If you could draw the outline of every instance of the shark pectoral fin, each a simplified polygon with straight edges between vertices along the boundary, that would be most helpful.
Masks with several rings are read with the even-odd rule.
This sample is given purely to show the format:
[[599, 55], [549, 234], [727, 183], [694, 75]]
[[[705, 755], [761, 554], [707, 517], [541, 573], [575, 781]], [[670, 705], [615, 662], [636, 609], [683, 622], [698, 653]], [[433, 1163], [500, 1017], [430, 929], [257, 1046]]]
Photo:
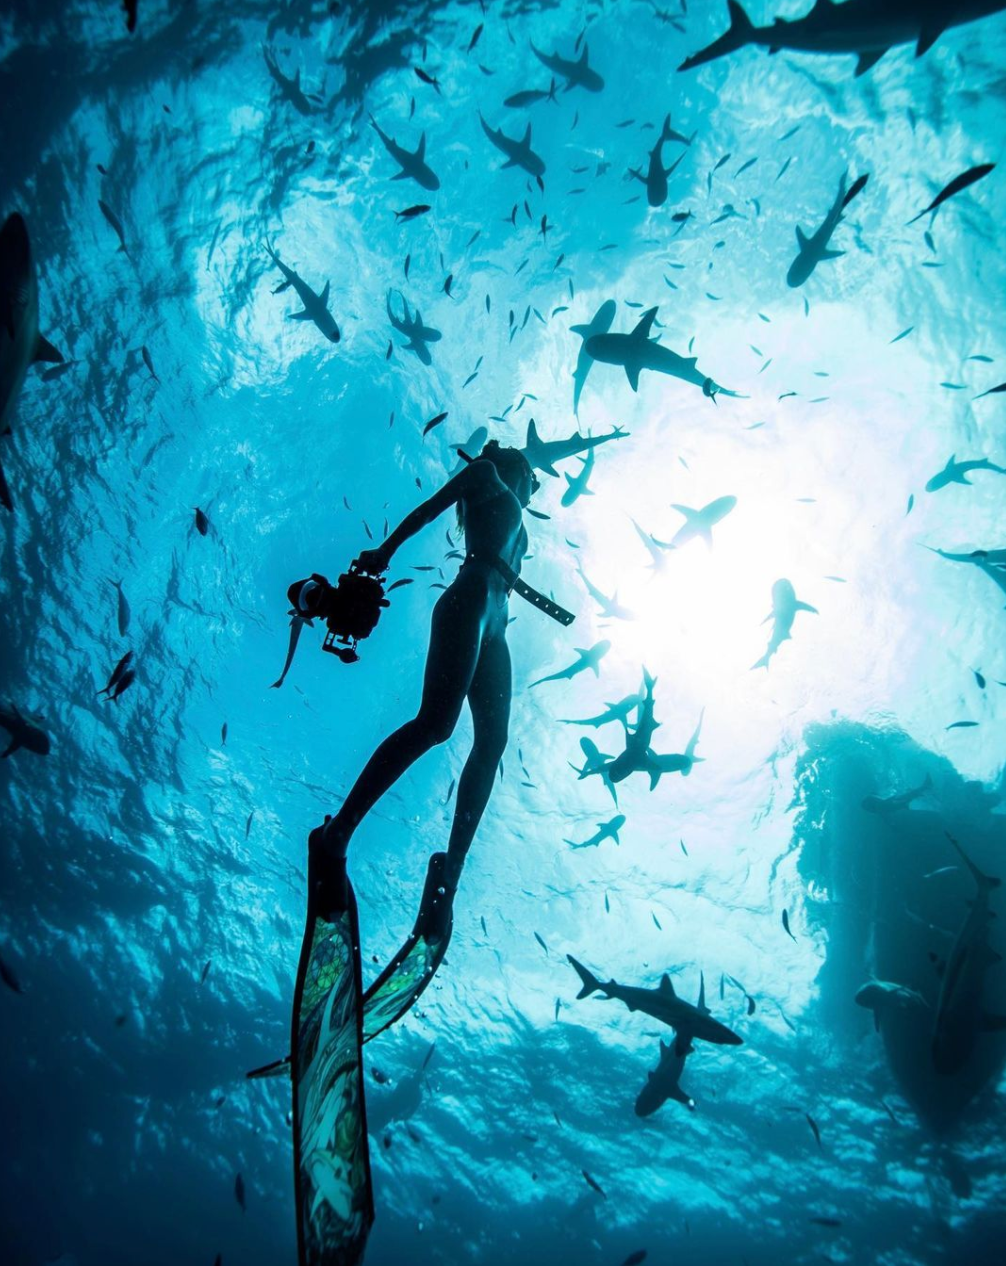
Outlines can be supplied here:
[[634, 392], [638, 391], [639, 374], [640, 370], [638, 366], [632, 366], [626, 365], [625, 370], [630, 387]]
[[829, 260], [837, 258], [844, 255], [847, 252], [840, 250], [824, 250], [821, 255], [821, 260]]
[[410, 178], [410, 174], [403, 169], [390, 178], [393, 180], [401, 180], [405, 179]]
[[299, 311], [301, 312], [287, 314], [287, 319], [292, 320], [311, 320], [310, 314], [305, 310]]
[[915, 56], [920, 57], [933, 45], [942, 33], [943, 28], [937, 25], [933, 27], [923, 27], [920, 32], [915, 51]]
[[591, 336], [594, 332], [589, 324], [578, 324], [570, 327], [571, 332], [572, 332], [584, 339]]
[[330, 281], [326, 281], [324, 288], [320, 296], [320, 303], [327, 308], [330, 294]]
[[859, 54], [857, 63], [854, 74], [857, 78], [873, 67], [885, 53], [888, 49], [884, 48], [885, 49], [864, 51]]
[[426, 135], [424, 131], [421, 135], [415, 157], [421, 161], [425, 159], [426, 143]]
[[812, 613], [819, 614], [819, 612], [816, 608], [809, 604], [798, 600], [795, 604], [795, 609], [805, 611]]
[[60, 363], [64, 362], [64, 357], [40, 332], [37, 336], [32, 358], [33, 363], [41, 361]]
[[651, 793], [655, 789], [659, 782], [662, 772], [660, 769], [650, 770], [650, 788]]

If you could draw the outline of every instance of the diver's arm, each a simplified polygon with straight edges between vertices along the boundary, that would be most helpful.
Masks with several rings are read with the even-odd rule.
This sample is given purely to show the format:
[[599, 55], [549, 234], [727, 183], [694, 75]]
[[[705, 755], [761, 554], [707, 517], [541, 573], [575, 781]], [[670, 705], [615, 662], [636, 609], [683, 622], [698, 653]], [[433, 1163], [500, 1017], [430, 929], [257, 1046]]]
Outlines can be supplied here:
[[386, 571], [392, 557], [400, 546], [463, 497], [475, 501], [479, 501], [505, 487], [499, 477], [494, 465], [488, 461], [477, 461], [466, 467], [429, 498], [406, 516], [402, 521], [377, 549], [362, 551], [358, 561], [363, 569], [372, 573]]

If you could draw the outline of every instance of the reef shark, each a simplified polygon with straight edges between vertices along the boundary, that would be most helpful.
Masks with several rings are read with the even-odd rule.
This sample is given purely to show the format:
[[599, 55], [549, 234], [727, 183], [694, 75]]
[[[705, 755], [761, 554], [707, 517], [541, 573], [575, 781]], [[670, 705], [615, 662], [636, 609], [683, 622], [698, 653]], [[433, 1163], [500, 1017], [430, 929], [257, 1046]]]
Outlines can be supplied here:
[[651, 570], [662, 570], [666, 565], [665, 551], [667, 547], [665, 543], [660, 542], [645, 530], [630, 516], [631, 521], [637, 534], [651, 556]]
[[554, 477], [559, 477], [553, 464], [587, 451], [607, 441], [624, 438], [629, 434], [617, 425], [607, 434], [597, 437], [584, 437], [576, 432], [565, 440], [543, 441], [538, 434], [533, 417], [529, 422], [524, 446], [520, 451], [533, 469], [541, 470]]
[[688, 1055], [694, 1053], [694, 1049], [690, 1044], [680, 1052], [677, 1041], [667, 1044], [661, 1040], [658, 1067], [648, 1073], [646, 1082], [637, 1097], [635, 1104], [635, 1114], [642, 1118], [653, 1115], [669, 1098], [681, 1103], [691, 1111], [695, 1110], [695, 1102], [679, 1083]]
[[977, 892], [969, 911], [958, 933], [943, 971], [932, 1035], [932, 1060], [937, 1072], [948, 1075], [959, 1071], [969, 1059], [980, 1031], [1000, 1031], [1006, 1028], [1006, 1016], [989, 1014], [983, 1010], [982, 997], [985, 970], [1002, 958], [988, 944], [988, 926], [993, 915], [989, 908], [990, 892], [1002, 882], [980, 871], [953, 837], [948, 834], [948, 838], [975, 880]]
[[795, 229], [799, 252], [787, 272], [787, 284], [792, 288], [798, 287], [808, 280], [818, 263], [843, 256], [845, 251], [829, 249], [829, 242], [842, 217], [845, 207], [864, 188], [866, 177], [860, 177], [851, 189], [847, 190], [847, 171], [840, 179], [836, 198], [819, 228], [808, 238], [799, 225]]
[[694, 755], [700, 737], [704, 710], [684, 753], [659, 754], [653, 751], [651, 743], [655, 731], [659, 726], [654, 717], [654, 688], [656, 680], [644, 669], [644, 694], [638, 709], [636, 727], [630, 731], [626, 725], [625, 745], [623, 752], [611, 762], [607, 769], [607, 775], [613, 784], [619, 782], [636, 771], [649, 774], [651, 791], [657, 786], [661, 777], [666, 773], [679, 772], [688, 777], [695, 763], [702, 761]]
[[531, 148], [531, 124], [528, 123], [524, 136], [520, 140], [506, 136], [502, 129], [491, 129], [479, 111], [479, 117], [483, 130], [493, 145], [507, 157], [507, 161], [503, 164], [503, 168], [518, 166], [540, 181], [545, 171], [545, 161]]
[[697, 510], [681, 504], [672, 503], [672, 508], [684, 516], [686, 521], [664, 548], [679, 549], [694, 539], [702, 539], [711, 548], [713, 543], [711, 529], [735, 508], [737, 501], [735, 496], [729, 495], [718, 498]]
[[599, 605], [601, 615], [606, 618], [614, 618], [626, 620], [635, 620], [635, 614], [618, 603], [617, 592], [609, 598], [593, 584], [583, 571], [582, 566], [578, 565], [577, 569], [580, 577], [589, 594]]
[[700, 387], [708, 398], [721, 394], [739, 398], [739, 393], [723, 388], [697, 369], [697, 357], [683, 357], [659, 344], [659, 340], [648, 338], [658, 308], [654, 307], [646, 310], [631, 333], [613, 333], [595, 334], [585, 340], [584, 349], [594, 360], [622, 367], [633, 391], [638, 391], [639, 374], [644, 369], [676, 377]]
[[426, 344], [441, 340], [442, 335], [439, 330], [424, 325], [419, 308], [415, 309], [414, 316], [410, 315], [408, 302], [400, 292], [405, 316], [397, 318], [391, 307], [391, 293], [389, 289], [386, 299], [386, 310], [393, 328], [409, 340], [405, 348], [414, 352], [423, 364], [430, 365], [433, 360]]
[[599, 677], [599, 662], [610, 649], [611, 643], [607, 640], [601, 640], [589, 649], [581, 648], [574, 648], [579, 658], [573, 664], [562, 670], [532, 682], [531, 687], [553, 680], [568, 680], [588, 669], [592, 669], [595, 675]]
[[861, 807], [866, 811], [882, 816], [886, 816], [899, 810], [909, 808], [912, 803], [931, 789], [933, 784], [931, 776], [927, 774], [923, 782], [919, 786], [885, 798], [872, 795], [865, 797], [861, 803]]
[[626, 696], [620, 701], [616, 703], [606, 703], [604, 712], [594, 717], [582, 719], [560, 719], [561, 723], [583, 725], [598, 728], [603, 725], [616, 721], [625, 722], [631, 712], [638, 708], [643, 698], [642, 694], [635, 693]]
[[589, 323], [570, 326], [572, 332], [580, 336], [583, 341], [579, 350], [576, 368], [573, 375], [574, 381], [574, 394], [573, 401], [574, 415], [578, 416], [578, 406], [581, 393], [594, 360], [585, 350], [585, 342], [595, 335], [607, 333], [610, 329], [616, 310], [616, 301], [609, 299], [603, 303]]
[[[585, 457], [581, 457], [582, 467], [575, 477], [565, 473], [564, 476], [568, 486], [562, 496], [560, 504], [565, 507], [571, 506], [582, 496], [593, 496], [593, 492], [588, 486], [589, 478], [594, 468], [595, 459], [594, 454], [594, 448], [589, 448]], [[588, 439], [591, 434], [588, 430]]]
[[931, 478], [925, 485], [925, 490], [931, 493], [939, 490], [953, 483], [970, 485], [971, 481], [967, 478], [968, 474], [977, 471], [989, 471], [997, 473], [1006, 474], [1006, 469], [992, 463], [988, 459], [957, 461], [954, 453], [941, 472]]
[[0, 726], [9, 732], [10, 741], [6, 749], [0, 754], [0, 758], [6, 758], [21, 748], [42, 756], [48, 755], [51, 747], [49, 736], [43, 728], [43, 718], [23, 712], [11, 701], [7, 706], [0, 705]]
[[[24, 219], [19, 213], [12, 213], [0, 229], [0, 432], [6, 433], [29, 366], [37, 361], [63, 363], [64, 357], [39, 331], [37, 272]], [[4, 503], [8, 509], [13, 509], [8, 490]]]
[[606, 822], [597, 824], [597, 832], [589, 839], [580, 843], [567, 839], [563, 840], [574, 849], [580, 849], [598, 846], [607, 839], [613, 839], [616, 844], [620, 844], [618, 832], [625, 823], [626, 819], [625, 814], [618, 814]]
[[762, 667], [768, 668], [770, 660], [785, 640], [790, 640], [792, 626], [797, 612], [804, 611], [818, 614], [817, 609], [797, 599], [792, 583], [784, 578], [776, 581], [772, 588], [772, 610], [762, 623], [766, 623], [770, 620], [774, 621], [772, 634], [765, 655], [752, 666], [752, 670]]
[[639, 1011], [674, 1029], [676, 1034], [675, 1045], [683, 1054], [695, 1038], [716, 1044], [731, 1045], [743, 1045], [743, 1039], [712, 1017], [708, 1010], [689, 1003], [677, 995], [668, 974], [662, 976], [659, 986], [654, 989], [620, 985], [613, 980], [603, 983], [571, 955], [567, 955], [567, 959], [577, 972], [582, 984], [576, 999], [582, 999], [596, 992], [602, 992], [606, 998], [620, 1001], [632, 1012]]
[[934, 548], [933, 552], [948, 560], [968, 563], [974, 565], [985, 574], [1006, 594], [1006, 550], [997, 550], [993, 551], [977, 550], [970, 553], [953, 553]]
[[268, 243], [265, 250], [283, 275], [284, 281], [274, 289], [273, 293], [278, 294], [292, 286], [304, 306], [300, 312], [287, 314], [287, 319], [303, 321], [310, 320], [323, 335], [333, 343], [340, 342], [340, 333], [337, 323], [328, 309], [330, 290], [330, 282], [326, 281], [323, 291], [319, 294], [315, 293], [294, 270], [286, 266]]
[[649, 154], [647, 173], [645, 177], [639, 169], [629, 168], [631, 176], [646, 185], [648, 204], [655, 208], [662, 206], [666, 201], [668, 194], [668, 176], [672, 174], [684, 155], [682, 153], [669, 169], [663, 168], [662, 149], [664, 144], [673, 140], [689, 147], [693, 138], [686, 137], [672, 129], [670, 123], [671, 117], [669, 113], [665, 118], [661, 133]]
[[848, 0], [840, 5], [827, 0], [818, 0], [804, 17], [792, 20], [778, 19], [770, 26], [754, 27], [738, 0], [727, 0], [731, 23], [728, 31], [700, 52], [687, 58], [678, 69], [684, 71], [750, 45], [761, 45], [774, 54], [783, 48], [812, 53], [856, 53], [858, 57], [855, 73], [858, 77], [872, 67], [892, 46], [915, 41], [917, 58], [928, 50], [944, 30], [985, 17], [1006, 8], [1004, 0]]
[[275, 55], [271, 48], [267, 46], [263, 48], [264, 59], [270, 75], [279, 88], [281, 97], [291, 103], [297, 111], [303, 115], [312, 115], [323, 102], [321, 94], [304, 94], [300, 85], [301, 73], [299, 67], [293, 79], [285, 76], [279, 68]]
[[425, 189], [432, 191], [439, 189], [440, 185], [439, 179], [425, 161], [426, 133], [422, 133], [416, 150], [412, 152], [397, 144], [395, 140], [383, 131], [372, 115], [369, 115], [371, 123], [387, 151], [402, 169], [391, 179], [395, 180], [412, 179]]
[[566, 80], [563, 90], [568, 92], [575, 87], [581, 87], [590, 92], [600, 92], [604, 86], [604, 81], [600, 75], [589, 66], [589, 46], [585, 43], [579, 59], [575, 61], [563, 58], [557, 53], [549, 55], [540, 51], [532, 42], [531, 49], [540, 62], [553, 72]]

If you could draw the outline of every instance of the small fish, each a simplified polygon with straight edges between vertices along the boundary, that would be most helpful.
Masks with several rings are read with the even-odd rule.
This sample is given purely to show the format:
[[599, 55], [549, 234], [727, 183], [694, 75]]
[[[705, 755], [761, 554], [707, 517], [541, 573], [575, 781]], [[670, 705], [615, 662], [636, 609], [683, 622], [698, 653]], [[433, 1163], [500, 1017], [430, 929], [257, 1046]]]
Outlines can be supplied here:
[[900, 341], [909, 335], [914, 330], [914, 326], [909, 326], [892, 339], [890, 341], [890, 346]]
[[453, 273], [447, 275], [447, 277], [443, 285], [443, 292], [449, 297], [451, 297], [451, 287], [453, 283]]
[[369, 540], [374, 540], [373, 534], [366, 520], [361, 520], [364, 530]]
[[788, 910], [784, 909], [782, 913], [782, 925], [786, 933], [792, 940], [797, 941], [790, 929]]
[[834, 1228], [842, 1227], [842, 1221], [831, 1217], [823, 1217], [815, 1216], [808, 1219], [812, 1223], [823, 1227]]
[[657, 929], [662, 931], [662, 927], [654, 912], [651, 909], [651, 917]]
[[912, 511], [914, 504], [915, 499], [913, 494], [911, 494], [908, 499], [907, 507], [906, 512], [906, 517]]
[[407, 281], [409, 274], [409, 270], [411, 262], [411, 253], [408, 253], [405, 258], [404, 265], [404, 276]]
[[234, 1188], [235, 1197], [241, 1208], [242, 1212], [246, 1212], [246, 1199], [244, 1182], [240, 1171], [236, 1176]]
[[212, 960], [207, 960], [201, 974], [200, 981], [201, 985], [205, 983], [211, 969], [212, 964]]
[[413, 578], [402, 578], [392, 583], [388, 588], [386, 592], [389, 593], [398, 588], [414, 583]]
[[788, 157], [775, 178], [776, 182], [778, 182], [789, 168], [792, 158]]
[[610, 913], [610, 909], [609, 896], [606, 890], [604, 899], [605, 909], [606, 913]]
[[555, 1002], [554, 1015], [555, 1020], [557, 1021], [559, 1016], [560, 1008], [560, 999], [556, 998]]
[[106, 686], [97, 692], [97, 694], [107, 693], [110, 694], [122, 676], [126, 669], [132, 656], [132, 651], [128, 649], [118, 662], [111, 674], [108, 682]]
[[791, 138], [798, 131], [802, 125], [796, 125], [780, 138], [779, 139], [779, 143], [783, 142]]
[[160, 381], [154, 369], [151, 356], [145, 345], [141, 347], [141, 354], [145, 364], [154, 380], [159, 383]]
[[471, 52], [477, 44], [483, 32], [484, 27], [484, 23], [479, 23], [472, 34], [469, 44], [466, 50], [466, 54]]
[[128, 630], [131, 618], [131, 612], [129, 604], [122, 587], [122, 581], [109, 581], [117, 589], [117, 622], [120, 636], [125, 636]]
[[536, 930], [534, 933], [535, 938], [541, 946], [548, 955], [548, 948], [545, 942], [538, 932], [537, 934]]
[[423, 433], [424, 437], [433, 429], [444, 421], [448, 416], [448, 410], [438, 414], [434, 417], [424, 426]]
[[394, 211], [396, 221], [400, 219], [409, 220], [416, 218], [430, 211], [432, 207], [428, 204], [417, 204], [399, 211]]
[[253, 809], [249, 814], [246, 821], [245, 838], [249, 837], [251, 827], [255, 812]]
[[195, 525], [197, 530], [201, 536], [205, 537], [209, 530], [210, 525], [207, 517], [200, 507], [195, 507]]
[[808, 1113], [804, 1113], [805, 1117], [813, 1133], [819, 1147], [822, 1147], [821, 1136], [818, 1126], [814, 1119]]
[[393, 353], [393, 343], [391, 339], [389, 339], [387, 348], [385, 356], [386, 361], [390, 360]]
[[134, 681], [136, 677], [136, 672], [132, 669], [127, 669], [119, 679], [114, 688], [114, 692], [106, 696], [106, 702], [108, 698], [117, 703], [119, 698], [129, 687]]
[[679, 839], [679, 844], [682, 852], [686, 857], [689, 855], [683, 839]]
[[105, 219], [115, 232], [120, 244], [118, 250], [125, 254], [129, 258], [128, 252], [125, 243], [124, 233], [122, 225], [118, 217], [105, 202], [99, 199], [98, 205]]
[[927, 207], [907, 223], [912, 224], [929, 212], [934, 211], [944, 202], [967, 187], [986, 176], [994, 169], [995, 165], [986, 163], [971, 168], [954, 178], [936, 197]]
[[955, 729], [970, 728], [975, 728], [980, 724], [975, 721], [966, 720], [954, 722], [945, 727], [947, 731]]
[[226, 744], [227, 737], [228, 733], [228, 723], [225, 721], [222, 726], [221, 731], [221, 744], [222, 746]]
[[424, 83], [434, 88], [438, 95], [441, 95], [439, 81], [434, 77], [429, 75], [426, 71], [416, 66], [414, 70], [415, 75]]
[[581, 1169], [582, 1174], [589, 1187], [606, 1199], [606, 1193], [600, 1185], [585, 1169]]
[[881, 1098], [881, 1106], [883, 1107], [894, 1124], [899, 1124], [898, 1120], [890, 1106]]

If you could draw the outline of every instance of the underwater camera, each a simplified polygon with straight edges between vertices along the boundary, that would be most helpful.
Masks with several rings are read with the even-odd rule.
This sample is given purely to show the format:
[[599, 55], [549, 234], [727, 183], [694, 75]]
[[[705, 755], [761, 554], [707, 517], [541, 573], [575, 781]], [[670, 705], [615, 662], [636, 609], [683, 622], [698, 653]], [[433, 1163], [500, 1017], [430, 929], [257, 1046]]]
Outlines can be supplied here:
[[381, 579], [354, 568], [340, 576], [337, 585], [333, 587], [324, 576], [316, 573], [307, 579], [294, 582], [287, 591], [292, 607], [290, 614], [305, 619], [322, 618], [328, 626], [322, 649], [337, 656], [344, 663], [356, 662], [359, 658], [356, 648], [359, 641], [369, 636], [377, 625], [381, 610], [390, 606]]

